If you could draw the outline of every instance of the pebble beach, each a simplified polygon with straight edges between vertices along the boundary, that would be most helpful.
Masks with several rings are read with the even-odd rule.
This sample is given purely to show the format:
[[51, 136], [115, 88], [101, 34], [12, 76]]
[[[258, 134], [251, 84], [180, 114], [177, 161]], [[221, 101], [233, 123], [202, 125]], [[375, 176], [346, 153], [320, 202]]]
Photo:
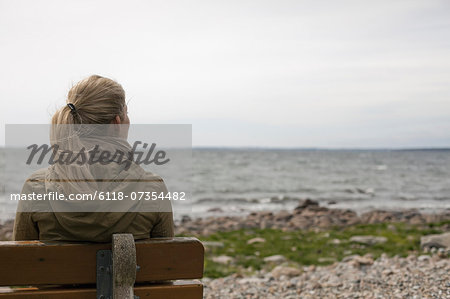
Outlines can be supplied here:
[[441, 258], [437, 254], [432, 256], [424, 255], [419, 256], [411, 255], [405, 258], [382, 256], [374, 261], [370, 256], [362, 257], [351, 257], [344, 261], [338, 262], [328, 266], [311, 266], [298, 269], [284, 269], [280, 267], [276, 268], [270, 272], [261, 272], [251, 277], [241, 277], [236, 275], [210, 280], [205, 278], [204, 298], [212, 298], [331, 298], [450, 298], [450, 260]]
[[[442, 223], [440, 230], [443, 234], [438, 235], [441, 243], [431, 243], [425, 237], [421, 237], [420, 249], [415, 251], [404, 257], [398, 255], [390, 256], [385, 253], [376, 258], [372, 254], [360, 255], [350, 254], [342, 259], [325, 266], [313, 265], [304, 266], [291, 264], [282, 256], [269, 257], [264, 259], [273, 261], [270, 266], [249, 275], [238, 273], [214, 279], [204, 278], [204, 298], [450, 298], [450, 262], [448, 258], [450, 250], [450, 227], [448, 223], [450, 211], [445, 209], [439, 213], [426, 214], [416, 210], [385, 211], [379, 210], [372, 211], [359, 215], [353, 211], [326, 208], [311, 200], [304, 200], [292, 211], [250, 213], [247, 217], [207, 217], [200, 219], [191, 219], [186, 216], [178, 224], [177, 228], [179, 233], [189, 232], [201, 238], [218, 231], [226, 231], [260, 229], [277, 229], [283, 231], [312, 230], [318, 233], [332, 227], [346, 227], [364, 224], [381, 224], [400, 223], [418, 227], [425, 226], [429, 223]], [[365, 242], [369, 246], [381, 240], [383, 243], [383, 237], [363, 236], [361, 242]], [[233, 263], [233, 255], [213, 258], [218, 263]], [[256, 242], [265, 241], [255, 238], [250, 240]]]
[[[361, 225], [385, 225], [388, 230], [396, 230], [395, 223], [417, 228], [432, 228], [438, 231], [437, 235], [420, 237], [420, 247], [411, 250], [407, 256], [383, 253], [377, 257], [370, 253], [362, 255], [348, 251], [343, 258], [328, 260], [324, 257], [317, 260], [322, 263], [307, 265], [293, 262], [284, 256], [279, 254], [263, 258], [264, 264], [260, 269], [246, 269], [221, 277], [204, 277], [204, 298], [450, 298], [450, 210], [446, 209], [434, 214], [424, 214], [417, 210], [382, 211], [376, 210], [362, 214], [358, 214], [351, 210], [334, 209], [322, 206], [317, 202], [308, 199], [299, 201], [298, 207], [291, 211], [267, 212], [253, 212], [246, 216], [233, 217], [229, 216], [211, 216], [193, 219], [186, 215], [176, 222], [176, 235], [197, 236], [205, 245], [207, 263], [212, 260], [217, 265], [229, 266], [236, 262], [237, 258], [233, 254], [216, 256], [211, 248], [224, 247], [227, 240], [203, 241], [214, 234], [228, 232], [232, 233], [237, 231], [248, 232], [247, 246], [258, 246], [262, 248], [272, 245], [263, 238], [251, 236], [253, 230], [274, 230], [284, 233], [307, 231], [313, 234], [328, 234], [330, 229], [338, 230]], [[329, 247], [336, 246], [344, 242], [353, 242], [350, 248], [368, 248], [388, 242], [387, 238], [380, 236], [353, 236], [348, 240], [332, 239]], [[3, 222], [0, 228], [0, 239], [9, 241], [12, 237], [13, 220]], [[259, 251], [255, 251], [253, 255], [260, 255]]]

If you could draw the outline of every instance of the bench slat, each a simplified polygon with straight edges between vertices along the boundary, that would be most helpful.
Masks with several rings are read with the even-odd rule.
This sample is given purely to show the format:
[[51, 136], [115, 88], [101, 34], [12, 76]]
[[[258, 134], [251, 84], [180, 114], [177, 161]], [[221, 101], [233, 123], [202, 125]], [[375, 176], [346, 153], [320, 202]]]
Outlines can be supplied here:
[[[111, 244], [61, 243], [33, 241], [21, 241], [17, 242], [0, 242], [0, 286], [25, 285], [60, 284], [91, 284], [96, 282], [96, 254], [97, 250], [111, 249]], [[203, 270], [204, 248], [200, 241], [194, 238], [159, 238], [136, 241], [137, 264], [141, 268], [137, 273], [136, 282], [184, 279], [194, 279], [203, 277]]]
[[[191, 299], [203, 298], [203, 287], [199, 281], [181, 281], [171, 284], [150, 285], [144, 286], [136, 286], [133, 293], [141, 298], [162, 299], [176, 299], [180, 298]], [[0, 299], [23, 299], [27, 298], [36, 299], [58, 299], [62, 298], [67, 299], [83, 299], [96, 298], [96, 288], [64, 289], [53, 289], [43, 290], [32, 288], [34, 289], [22, 290], [17, 290], [10, 293], [0, 293]]]

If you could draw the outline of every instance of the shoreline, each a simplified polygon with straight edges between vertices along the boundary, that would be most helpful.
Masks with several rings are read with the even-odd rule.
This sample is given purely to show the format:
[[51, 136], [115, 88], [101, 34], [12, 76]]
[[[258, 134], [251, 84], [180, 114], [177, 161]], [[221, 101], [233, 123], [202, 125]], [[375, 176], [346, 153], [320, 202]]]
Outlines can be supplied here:
[[444, 209], [443, 211], [432, 213], [423, 212], [418, 209], [376, 210], [362, 213], [358, 213], [354, 210], [329, 207], [321, 205], [316, 201], [308, 199], [304, 200], [300, 200], [297, 206], [291, 211], [283, 210], [275, 212], [268, 211], [252, 212], [244, 216], [222, 216], [216, 215], [203, 217], [193, 218], [187, 215], [182, 216], [180, 220], [175, 221], [176, 235], [207, 236], [216, 232], [225, 232], [243, 229], [264, 229], [268, 228], [279, 229], [283, 231], [304, 230], [314, 229], [319, 231], [330, 228], [339, 227], [345, 227], [353, 225], [362, 224], [393, 223], [405, 223], [417, 225], [440, 222], [450, 220], [450, 209]]
[[[313, 229], [317, 231], [338, 227], [346, 227], [359, 224], [396, 223], [405, 223], [414, 225], [418, 225], [441, 222], [450, 220], [450, 209], [445, 209], [437, 213], [426, 213], [416, 209], [380, 210], [374, 210], [360, 214], [353, 210], [328, 207], [321, 205], [316, 201], [308, 199], [299, 201], [298, 205], [291, 211], [285, 210], [274, 212], [269, 211], [251, 212], [245, 216], [226, 216], [214, 215], [210, 216], [193, 218], [188, 215], [184, 215], [179, 219], [175, 220], [175, 235], [207, 236], [217, 232], [226, 232], [244, 229], [279, 229], [283, 231], [308, 230]], [[0, 241], [7, 241], [12, 239], [12, 232], [14, 223], [14, 219], [4, 220], [0, 225]]]

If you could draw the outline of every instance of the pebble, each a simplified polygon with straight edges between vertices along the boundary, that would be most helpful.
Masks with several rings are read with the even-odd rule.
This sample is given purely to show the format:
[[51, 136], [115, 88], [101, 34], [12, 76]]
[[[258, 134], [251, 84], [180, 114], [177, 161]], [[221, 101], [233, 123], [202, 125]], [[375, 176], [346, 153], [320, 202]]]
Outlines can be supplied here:
[[424, 247], [433, 248], [446, 248], [450, 249], [450, 232], [446, 232], [446, 233], [439, 234], [427, 235], [421, 237], [421, 248], [426, 248]]
[[234, 260], [234, 258], [224, 255], [220, 255], [222, 256], [217, 256], [212, 258], [212, 261], [216, 263], [223, 264], [228, 264], [233, 262]]
[[365, 236], [354, 236], [350, 238], [350, 241], [353, 242], [362, 244], [367, 245], [373, 245], [387, 242], [387, 237], [377, 236], [363, 235]]
[[262, 260], [267, 263], [275, 263], [279, 264], [285, 262], [286, 260], [286, 258], [282, 255], [274, 255], [266, 257]]
[[292, 267], [282, 266], [277, 266], [270, 272], [272, 276], [278, 279], [279, 278], [283, 276], [288, 277], [292, 277], [300, 275], [301, 273], [300, 269]]
[[253, 238], [247, 241], [248, 246], [249, 245], [257, 243], [263, 243], [267, 241], [263, 238], [257, 237], [255, 238]]
[[422, 262], [427, 261], [428, 261], [432, 258], [430, 256], [426, 255], [422, 255], [418, 257], [418, 261]]

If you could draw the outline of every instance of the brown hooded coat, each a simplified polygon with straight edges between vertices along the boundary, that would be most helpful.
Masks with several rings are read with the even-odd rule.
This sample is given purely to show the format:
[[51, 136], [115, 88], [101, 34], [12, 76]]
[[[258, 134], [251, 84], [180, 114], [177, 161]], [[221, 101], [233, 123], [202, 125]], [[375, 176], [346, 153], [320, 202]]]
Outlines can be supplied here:
[[[141, 212], [141, 209], [134, 207], [134, 212], [55, 212], [58, 208], [57, 203], [41, 202], [26, 202], [20, 201], [14, 225], [13, 240], [83, 241], [98, 242], [110, 242], [113, 233], [132, 233], [135, 239], [142, 239], [154, 237], [172, 237], [174, 233], [173, 216], [170, 201], [159, 201], [153, 202], [151, 211], [146, 210]], [[132, 192], [167, 192], [167, 188], [161, 178], [145, 171], [139, 166], [135, 164], [127, 171], [123, 171], [120, 164], [112, 163], [105, 165], [92, 166], [92, 172], [102, 172], [102, 177], [114, 178], [114, 182], [102, 183], [101, 190], [112, 192], [128, 194]], [[22, 194], [43, 194], [59, 190], [53, 185], [48, 183], [48, 174], [51, 167], [36, 171], [28, 178], [23, 187]], [[44, 209], [36, 209], [36, 205], [47, 205]], [[135, 206], [141, 202], [129, 202]], [[132, 180], [136, 183], [128, 183]]]

